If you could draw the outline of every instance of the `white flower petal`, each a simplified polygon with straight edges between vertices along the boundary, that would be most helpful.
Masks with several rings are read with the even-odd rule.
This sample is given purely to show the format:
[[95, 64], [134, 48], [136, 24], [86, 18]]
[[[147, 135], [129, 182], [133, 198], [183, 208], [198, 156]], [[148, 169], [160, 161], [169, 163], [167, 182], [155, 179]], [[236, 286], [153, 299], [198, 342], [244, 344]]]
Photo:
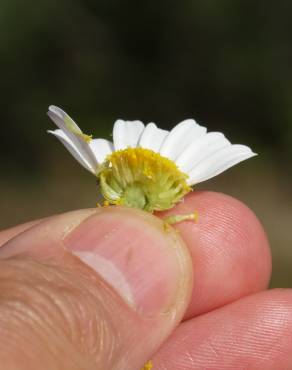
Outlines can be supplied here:
[[75, 123], [67, 113], [57, 106], [51, 105], [49, 108], [48, 115], [59, 128], [64, 131], [68, 131], [77, 133], [82, 134], [82, 132], [78, 125]]
[[175, 161], [188, 145], [202, 136], [206, 134], [207, 129], [204, 127], [199, 125], [192, 119], [187, 119], [177, 125], [172, 129], [167, 137], [164, 142], [160, 151], [161, 155]]
[[113, 139], [115, 150], [120, 150], [125, 149], [129, 147], [135, 148], [142, 133], [145, 127], [141, 121], [129, 121], [117, 120], [114, 125], [113, 132]]
[[78, 150], [78, 149], [70, 139], [61, 129], [58, 129], [53, 131], [51, 130], [46, 131], [58, 138], [61, 142], [67, 149], [78, 162], [89, 171], [95, 174], [95, 170], [86, 159], [83, 154], [83, 153]]
[[103, 139], [94, 139], [90, 141], [89, 145], [94, 154], [96, 158], [99, 163], [103, 163], [108, 155], [112, 153], [114, 151], [114, 147], [113, 143], [107, 140]]
[[253, 153], [249, 147], [243, 145], [235, 144], [219, 150], [217, 151], [194, 167], [189, 174], [188, 184], [193, 185], [202, 182], [211, 178], [221, 173], [227, 169], [243, 161], [256, 155], [257, 154]]
[[139, 146], [140, 147], [152, 150], [155, 152], [159, 153], [161, 147], [165, 139], [169, 133], [169, 131], [157, 128], [157, 127], [154, 123], [151, 123], [147, 124], [141, 136], [138, 144]]
[[154, 123], [150, 123], [145, 127], [141, 121], [129, 121], [117, 120], [114, 125], [113, 132], [113, 143], [104, 139], [92, 139], [87, 135], [85, 135], [73, 120], [61, 109], [55, 106], [50, 106], [48, 114], [51, 119], [55, 122], [59, 129], [54, 131], [47, 131], [59, 139], [81, 165], [97, 176], [98, 168], [105, 160], [107, 156], [117, 150], [140, 147], [152, 150], [172, 160], [179, 168], [183, 172], [190, 176], [187, 181], [189, 185], [193, 185], [211, 178], [240, 162], [256, 155], [249, 147], [242, 145], [232, 145], [221, 132], [212, 132], [208, 133], [205, 127], [198, 125], [195, 121], [191, 119], [183, 121], [173, 128], [170, 132], [159, 128]]
[[71, 118], [68, 114], [61, 109], [53, 105], [51, 105], [47, 114], [52, 120], [65, 134], [70, 140], [73, 143], [86, 159], [87, 162], [90, 163], [91, 167], [98, 168], [98, 163], [93, 153], [88, 144], [82, 136], [83, 134], [81, 130], [75, 122]]
[[227, 146], [231, 145], [229, 141], [225, 138], [223, 134], [218, 132], [211, 132], [207, 134], [196, 139], [193, 143], [189, 144], [175, 162], [180, 169], [185, 173], [189, 173], [192, 168], [199, 162], [204, 158], [207, 157], [217, 150]]

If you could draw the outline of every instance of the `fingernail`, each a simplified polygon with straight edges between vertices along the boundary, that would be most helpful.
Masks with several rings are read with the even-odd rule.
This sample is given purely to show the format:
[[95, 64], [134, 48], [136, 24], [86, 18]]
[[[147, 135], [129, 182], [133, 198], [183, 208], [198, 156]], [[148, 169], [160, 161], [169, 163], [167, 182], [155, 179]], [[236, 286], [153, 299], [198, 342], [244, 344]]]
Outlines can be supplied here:
[[162, 222], [151, 215], [144, 215], [142, 212], [118, 208], [114, 210], [104, 210], [85, 220], [65, 238], [64, 243], [65, 247], [94, 270], [133, 308], [145, 314], [154, 315], [168, 310], [175, 300], [180, 289], [188, 262], [188, 258], [185, 246], [179, 237], [174, 231], [164, 230]]

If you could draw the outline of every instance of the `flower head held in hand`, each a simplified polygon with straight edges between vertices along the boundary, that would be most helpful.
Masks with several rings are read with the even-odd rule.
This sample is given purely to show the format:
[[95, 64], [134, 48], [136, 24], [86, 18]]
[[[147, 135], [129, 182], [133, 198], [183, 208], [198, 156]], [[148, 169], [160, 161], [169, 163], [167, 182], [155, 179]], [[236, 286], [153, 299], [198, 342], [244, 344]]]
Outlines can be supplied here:
[[145, 126], [141, 121], [128, 121], [118, 120], [114, 123], [113, 132], [113, 142], [103, 139], [94, 139], [90, 136], [83, 133], [74, 121], [62, 110], [55, 106], [50, 106], [48, 112], [49, 116], [60, 129], [49, 132], [58, 138], [75, 158], [78, 162], [99, 179], [100, 190], [105, 200], [110, 204], [123, 205], [143, 209], [150, 212], [170, 209], [186, 195], [197, 184], [213, 177], [242, 161], [255, 156], [249, 147], [237, 144], [231, 144], [221, 132], [207, 132], [206, 128], [198, 124], [192, 119], [185, 120], [177, 125], [170, 131], [160, 129], [153, 123], [149, 123]]

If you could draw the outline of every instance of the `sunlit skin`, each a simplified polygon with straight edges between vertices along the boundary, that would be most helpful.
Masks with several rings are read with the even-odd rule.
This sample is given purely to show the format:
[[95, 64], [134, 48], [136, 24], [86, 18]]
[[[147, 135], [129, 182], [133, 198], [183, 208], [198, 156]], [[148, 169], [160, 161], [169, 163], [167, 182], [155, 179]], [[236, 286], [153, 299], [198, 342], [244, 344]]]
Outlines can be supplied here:
[[[193, 192], [187, 196], [186, 201], [167, 213], [187, 213], [196, 208], [200, 214], [199, 223], [183, 222], [174, 226], [185, 241], [192, 257], [194, 272], [194, 282], [188, 307], [182, 313], [181, 298], [176, 302], [178, 309], [184, 317], [181, 324], [164, 320], [163, 315], [153, 323], [148, 316], [146, 325], [143, 317], [134, 316], [129, 307], [125, 307], [113, 293], [108, 294], [96, 275], [78, 259], [68, 256], [58, 242], [66, 231], [96, 210], [83, 210], [23, 225], [0, 233], [0, 242], [5, 244], [0, 250], [0, 330], [5, 335], [0, 335], [0, 363], [9, 370], [39, 370], [40, 364], [43, 370], [62, 368], [69, 370], [100, 368], [129, 370], [141, 368], [150, 357], [153, 363], [153, 370], [233, 369], [258, 370], [292, 369], [291, 353], [292, 337], [292, 290], [267, 290], [271, 272], [271, 258], [266, 236], [260, 224], [252, 212], [240, 202], [225, 195], [207, 192]], [[112, 229], [117, 231], [122, 221], [126, 229], [119, 232], [119, 240], [111, 239], [119, 248], [123, 248], [122, 233], [135, 239], [135, 230], [131, 225], [132, 210], [123, 211], [123, 218], [113, 209]], [[98, 335], [93, 326], [84, 338], [81, 334], [89, 322], [94, 323], [97, 313], [108, 325], [107, 342], [98, 348]], [[139, 235], [140, 242], [149, 237], [156, 238], [147, 232], [148, 215], [145, 220], [140, 216], [133, 219], [141, 231]], [[110, 226], [102, 215], [93, 218], [91, 228], [102, 234], [99, 224]], [[18, 309], [27, 305], [34, 308], [35, 315], [27, 315], [26, 311]], [[172, 332], [170, 338], [161, 340], [161, 332]], [[56, 301], [66, 314], [62, 316], [56, 308]], [[181, 294], [187, 296], [189, 287], [185, 285]], [[70, 292], [70, 298], [75, 304], [68, 304], [66, 292]], [[108, 348], [111, 348], [111, 363], [108, 367]], [[92, 359], [92, 348], [99, 352], [96, 358]], [[137, 249], [143, 260], [145, 251]], [[130, 353], [120, 348], [132, 348]], [[153, 295], [153, 299], [161, 299], [159, 295]], [[10, 260], [2, 259], [9, 256]], [[110, 304], [104, 305], [105, 300]], [[117, 330], [119, 335], [114, 337]]]

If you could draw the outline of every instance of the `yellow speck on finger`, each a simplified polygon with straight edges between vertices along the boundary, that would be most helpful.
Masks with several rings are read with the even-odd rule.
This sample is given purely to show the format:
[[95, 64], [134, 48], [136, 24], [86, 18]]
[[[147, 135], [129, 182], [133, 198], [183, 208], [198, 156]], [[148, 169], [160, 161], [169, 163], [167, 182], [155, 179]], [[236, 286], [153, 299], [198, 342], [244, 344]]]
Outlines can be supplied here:
[[141, 370], [149, 370], [153, 369], [153, 365], [152, 361], [148, 361]]

